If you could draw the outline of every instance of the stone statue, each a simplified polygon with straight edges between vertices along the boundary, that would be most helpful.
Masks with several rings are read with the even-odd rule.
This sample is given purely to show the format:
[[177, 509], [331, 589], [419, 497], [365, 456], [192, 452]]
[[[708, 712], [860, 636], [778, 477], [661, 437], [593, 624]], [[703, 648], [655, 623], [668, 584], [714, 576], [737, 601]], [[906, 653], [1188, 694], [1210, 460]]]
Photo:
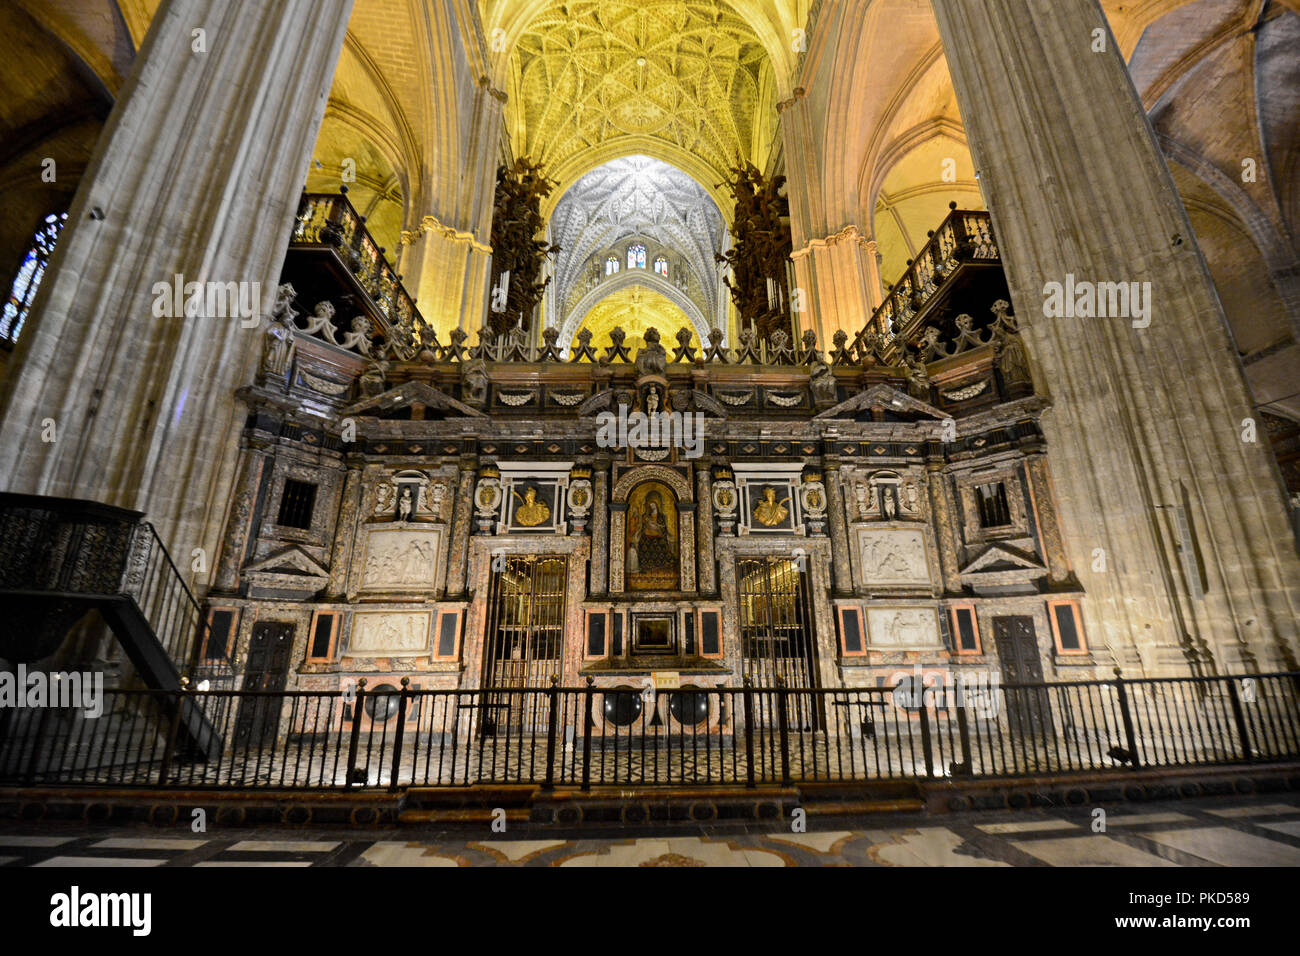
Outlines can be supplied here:
[[905, 353], [903, 359], [907, 372], [907, 382], [908, 394], [915, 398], [929, 402], [930, 396], [931, 382], [925, 362], [915, 354], [909, 355]]
[[644, 334], [645, 345], [638, 352], [635, 362], [636, 369], [639, 376], [645, 376], [649, 375], [662, 377], [666, 374], [667, 360], [666, 350], [660, 341], [660, 334], [656, 328], [650, 327]]
[[1014, 322], [1007, 313], [1009, 306], [1004, 300], [998, 300], [994, 305], [992, 310], [997, 317], [992, 336], [992, 345], [995, 365], [1001, 375], [1004, 386], [1008, 387], [1032, 382], [1027, 354]]
[[468, 360], [462, 364], [462, 397], [467, 404], [478, 406], [482, 406], [487, 404], [489, 379], [486, 369], [486, 363], [482, 358]]
[[265, 334], [261, 370], [268, 377], [283, 378], [288, 372], [296, 347], [294, 340], [295, 334], [292, 311], [277, 313], [270, 322]]
[[412, 517], [415, 507], [416, 485], [409, 483], [402, 485], [398, 501], [398, 512], [397, 516], [399, 521], [409, 521]]
[[359, 379], [359, 386], [362, 396], [369, 398], [377, 396], [385, 391], [387, 386], [386, 377], [389, 364], [387, 360], [373, 360]]
[[815, 405], [829, 405], [834, 404], [838, 396], [836, 377], [830, 366], [824, 361], [819, 353], [814, 353], [810, 368], [810, 385]]

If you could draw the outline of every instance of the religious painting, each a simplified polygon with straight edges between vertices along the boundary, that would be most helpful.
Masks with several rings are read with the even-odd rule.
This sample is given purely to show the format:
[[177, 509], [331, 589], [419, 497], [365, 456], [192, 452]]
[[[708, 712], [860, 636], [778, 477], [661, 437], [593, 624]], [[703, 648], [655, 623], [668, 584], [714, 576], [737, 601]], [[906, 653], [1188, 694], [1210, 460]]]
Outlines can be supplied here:
[[627, 590], [678, 590], [680, 582], [678, 531], [678, 516], [675, 495], [667, 485], [655, 480], [637, 486], [628, 497], [626, 536], [625, 578]]

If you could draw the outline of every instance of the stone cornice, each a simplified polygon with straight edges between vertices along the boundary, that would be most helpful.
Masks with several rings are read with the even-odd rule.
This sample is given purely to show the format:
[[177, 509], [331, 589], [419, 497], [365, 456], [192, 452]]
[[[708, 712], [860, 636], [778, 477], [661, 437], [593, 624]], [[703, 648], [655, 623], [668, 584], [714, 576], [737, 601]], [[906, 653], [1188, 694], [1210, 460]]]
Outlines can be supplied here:
[[874, 256], [877, 250], [877, 244], [874, 239], [864, 236], [856, 224], [849, 224], [836, 233], [826, 237], [811, 240], [801, 248], [791, 253], [790, 259], [795, 260], [808, 256], [815, 250], [821, 248], [829, 248], [844, 242], [854, 243]]

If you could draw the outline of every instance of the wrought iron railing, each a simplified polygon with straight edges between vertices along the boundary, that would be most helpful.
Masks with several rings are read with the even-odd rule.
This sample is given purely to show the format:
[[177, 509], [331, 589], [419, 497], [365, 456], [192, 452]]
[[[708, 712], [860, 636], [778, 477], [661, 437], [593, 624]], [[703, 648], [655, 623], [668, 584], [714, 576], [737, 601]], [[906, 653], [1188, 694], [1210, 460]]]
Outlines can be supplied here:
[[363, 291], [373, 303], [386, 332], [394, 328], [422, 330], [429, 328], [398, 276], [385, 257], [385, 253], [366, 228], [364, 216], [360, 215], [348, 200], [346, 185], [339, 194], [306, 193], [302, 195], [290, 243], [305, 246], [326, 246], [335, 251]]
[[[348, 789], [520, 784], [586, 789], [596, 786], [783, 785], [818, 782], [914, 781], [941, 778], [1007, 777], [1300, 760], [1300, 672], [1242, 677], [1146, 679], [974, 686], [902, 684], [894, 688], [713, 687], [660, 691], [652, 700], [635, 690], [588, 687], [473, 690], [415, 690], [389, 685], [350, 692], [108, 691], [102, 717], [88, 718], [81, 711], [16, 710], [0, 740], [0, 782], [18, 784], [212, 788]], [[198, 699], [224, 746], [217, 753], [199, 754], [178, 735], [177, 693]]]
[[1000, 254], [993, 232], [990, 214], [982, 211], [956, 209], [956, 203], [949, 203], [950, 212], [910, 263], [904, 275], [895, 283], [868, 322], [866, 328], [882, 336], [890, 337], [896, 334], [906, 338], [917, 328], [930, 301], [934, 299], [951, 276], [965, 263], [994, 264], [1000, 262]]
[[[151, 523], [141, 521], [141, 513], [90, 501], [3, 493], [0, 497], [0, 614], [13, 608], [19, 617], [40, 619], [43, 632], [28, 654], [14, 654], [14, 659], [39, 659], [56, 650], [69, 624], [93, 605], [129, 601], [179, 675], [195, 676], [207, 626], [200, 607]], [[229, 678], [233, 673], [230, 660], [204, 660], [202, 677]], [[12, 616], [9, 624], [20, 630]]]

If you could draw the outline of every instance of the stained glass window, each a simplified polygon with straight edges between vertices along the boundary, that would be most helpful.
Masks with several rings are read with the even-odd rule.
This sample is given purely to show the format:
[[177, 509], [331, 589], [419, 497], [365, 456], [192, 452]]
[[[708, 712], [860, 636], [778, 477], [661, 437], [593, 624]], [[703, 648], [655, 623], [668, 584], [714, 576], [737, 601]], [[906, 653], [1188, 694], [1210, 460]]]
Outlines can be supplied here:
[[605, 273], [607, 276], [618, 272], [620, 267], [619, 261], [616, 257], [612, 256], [607, 259], [605, 269]]
[[668, 260], [664, 257], [661, 256], [656, 258], [654, 264], [654, 271], [658, 274], [666, 278], [668, 277], [669, 273]]
[[633, 268], [646, 269], [646, 247], [642, 244], [637, 243], [628, 247], [627, 254], [628, 268]]
[[53, 250], [60, 231], [67, 218], [66, 213], [48, 215], [38, 230], [13, 282], [0, 319], [0, 341], [11, 344], [17, 341]]

